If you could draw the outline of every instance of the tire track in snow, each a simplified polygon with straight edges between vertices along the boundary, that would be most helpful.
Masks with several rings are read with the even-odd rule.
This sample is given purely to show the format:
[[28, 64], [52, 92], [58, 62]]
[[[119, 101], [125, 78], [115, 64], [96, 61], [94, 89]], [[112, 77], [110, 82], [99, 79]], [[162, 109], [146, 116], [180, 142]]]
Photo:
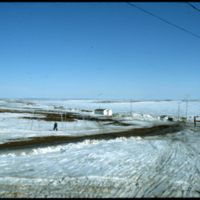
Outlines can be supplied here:
[[[34, 183], [28, 186], [10, 187], [4, 187], [4, 193], [0, 192], [0, 197], [7, 197], [6, 195], [11, 195], [8, 197], [16, 197], [16, 191], [20, 191], [19, 197], [74, 197], [90, 198], [113, 197], [111, 198], [120, 197], [200, 197], [200, 190], [199, 192], [200, 180], [199, 163], [200, 157], [199, 152], [195, 145], [200, 141], [198, 138], [194, 139], [197, 143], [190, 142], [190, 136], [188, 136], [188, 140], [171, 139], [170, 136], [163, 139], [165, 148], [157, 148], [156, 143], [153, 143], [154, 147], [148, 142], [148, 138], [143, 140], [147, 141], [140, 146], [142, 149], [144, 144], [149, 152], [148, 158], [145, 149], [138, 158], [137, 162], [129, 163], [130, 169], [124, 168], [120, 159], [119, 165], [122, 167], [119, 169], [114, 169], [113, 173], [109, 173], [112, 177], [94, 177], [90, 176], [86, 177], [75, 177], [77, 178], [66, 177], [49, 182], [49, 184], [41, 184], [35, 185]], [[129, 170], [130, 176], [127, 175], [123, 177], [123, 170]], [[24, 188], [32, 192], [30, 195]], [[116, 178], [117, 174], [122, 177]], [[135, 167], [135, 172], [131, 172]], [[150, 163], [146, 162], [151, 159]]]

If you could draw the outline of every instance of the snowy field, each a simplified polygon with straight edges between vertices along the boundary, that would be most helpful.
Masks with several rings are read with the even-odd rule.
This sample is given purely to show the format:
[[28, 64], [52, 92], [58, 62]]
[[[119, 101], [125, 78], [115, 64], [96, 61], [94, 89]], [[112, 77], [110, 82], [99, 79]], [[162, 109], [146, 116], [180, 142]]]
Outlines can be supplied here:
[[[85, 140], [81, 142], [44, 147], [34, 147], [30, 149], [24, 149], [13, 151], [8, 151], [0, 150], [0, 197], [104, 197], [200, 197], [200, 123], [194, 128], [193, 121], [193, 116], [200, 115], [200, 101], [189, 101], [188, 103], [184, 101], [143, 101], [139, 102], [121, 101], [112, 101], [108, 102], [93, 100], [30, 100], [0, 99], [0, 109], [9, 109], [23, 111], [22, 113], [0, 112], [0, 144], [15, 140], [23, 140], [26, 138], [37, 136], [60, 135], [86, 135], [112, 132], [122, 130], [127, 130], [131, 128], [150, 127], [159, 124], [167, 124], [168, 120], [162, 120], [160, 116], [165, 115], [171, 116], [176, 120], [180, 117], [187, 117], [187, 123], [184, 129], [175, 133], [171, 133], [164, 135], [151, 136], [145, 137], [119, 137], [115, 139], [105, 140]], [[39, 109], [45, 111], [52, 111], [59, 112], [64, 110], [83, 114], [94, 115], [93, 110], [97, 108], [108, 108], [113, 110], [113, 118], [122, 120], [131, 124], [130, 126], [122, 126], [100, 122], [85, 120], [77, 120], [70, 122], [58, 122], [58, 131], [53, 131], [53, 121], [23, 119], [23, 117], [35, 117], [34, 110]], [[30, 111], [28, 114], [24, 111]]]

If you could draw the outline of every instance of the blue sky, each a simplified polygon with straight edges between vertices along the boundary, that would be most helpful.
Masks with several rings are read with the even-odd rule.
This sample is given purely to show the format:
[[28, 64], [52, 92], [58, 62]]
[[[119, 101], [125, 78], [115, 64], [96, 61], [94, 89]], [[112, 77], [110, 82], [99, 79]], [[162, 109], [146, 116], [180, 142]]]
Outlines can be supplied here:
[[[199, 88], [200, 84], [200, 39], [167, 24], [131, 6], [124, 2], [112, 3], [55, 3], [0, 3], [0, 84], [1, 98], [89, 98], [116, 99], [183, 99], [188, 95], [192, 99], [200, 98]], [[171, 22], [200, 35], [200, 13], [190, 7], [185, 2], [169, 3], [145, 2], [133, 3]], [[200, 8], [200, 3], [193, 3], [196, 7]]]

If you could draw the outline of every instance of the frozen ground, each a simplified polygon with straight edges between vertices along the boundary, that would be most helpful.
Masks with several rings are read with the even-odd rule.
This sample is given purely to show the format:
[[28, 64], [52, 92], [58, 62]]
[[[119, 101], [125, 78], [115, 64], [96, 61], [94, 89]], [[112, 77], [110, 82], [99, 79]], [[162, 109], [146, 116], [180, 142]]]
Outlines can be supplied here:
[[[0, 197], [200, 197], [200, 130], [199, 126], [195, 127], [192, 124], [185, 127], [185, 129], [176, 133], [162, 136], [136, 137], [127, 138], [123, 137], [109, 140], [86, 140], [82, 142], [41, 148], [26, 149], [9, 152], [0, 151]], [[122, 129], [128, 128], [83, 120], [73, 122], [59, 123], [60, 130], [58, 132], [52, 131], [52, 122], [38, 121], [23, 119], [19, 118], [22, 116], [29, 116], [32, 114], [12, 113], [0, 113], [0, 137], [1, 143], [11, 139], [21, 138], [33, 136], [54, 134], [63, 135], [87, 134]], [[159, 119], [159, 115], [168, 115], [177, 116], [177, 108], [178, 102], [172, 101], [166, 101], [162, 102], [135, 102], [130, 106], [130, 102], [100, 103], [102, 107], [112, 108], [115, 114], [123, 115], [125, 121], [133, 121], [133, 126], [151, 126], [157, 123], [162, 123]], [[81, 101], [55, 101], [29, 100], [30, 109], [36, 108], [47, 109], [53, 109], [53, 105], [62, 106], [66, 109], [71, 109], [79, 112], [82, 110], [91, 110], [99, 107], [99, 103], [94, 102], [93, 100]], [[6, 101], [0, 100], [0, 108], [8, 108], [29, 109], [26, 102]], [[200, 102], [197, 101], [188, 103], [188, 115], [200, 115]], [[185, 102], [180, 102], [181, 116], [185, 116]], [[130, 109], [133, 111], [130, 117]]]
[[[106, 103], [109, 101], [91, 100], [20, 100], [10, 99], [4, 100], [6, 99], [0, 99], [0, 107], [5, 108], [9, 107], [23, 109], [41, 108], [47, 110], [52, 109], [56, 107], [58, 111], [60, 106], [61, 107], [67, 110], [75, 111], [79, 112], [81, 110], [88, 110], [92, 111], [93, 109], [100, 108], [107, 108], [112, 109], [114, 113], [126, 113], [130, 112], [143, 114], [158, 115], [162, 115], [164, 114], [176, 116], [178, 115], [178, 105], [179, 107], [181, 117], [186, 115], [186, 102], [181, 100], [177, 101], [139, 101], [134, 102], [126, 101], [110, 101], [110, 103]], [[198, 114], [200, 115], [200, 99], [195, 101], [188, 101], [188, 111], [187, 115], [192, 116]]]

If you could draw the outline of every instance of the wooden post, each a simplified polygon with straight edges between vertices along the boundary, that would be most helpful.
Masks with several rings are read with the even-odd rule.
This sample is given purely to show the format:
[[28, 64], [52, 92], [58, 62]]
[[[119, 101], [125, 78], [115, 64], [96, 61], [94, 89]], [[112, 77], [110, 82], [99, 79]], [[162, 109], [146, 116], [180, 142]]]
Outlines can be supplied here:
[[194, 125], [196, 128], [196, 116], [194, 116]]

